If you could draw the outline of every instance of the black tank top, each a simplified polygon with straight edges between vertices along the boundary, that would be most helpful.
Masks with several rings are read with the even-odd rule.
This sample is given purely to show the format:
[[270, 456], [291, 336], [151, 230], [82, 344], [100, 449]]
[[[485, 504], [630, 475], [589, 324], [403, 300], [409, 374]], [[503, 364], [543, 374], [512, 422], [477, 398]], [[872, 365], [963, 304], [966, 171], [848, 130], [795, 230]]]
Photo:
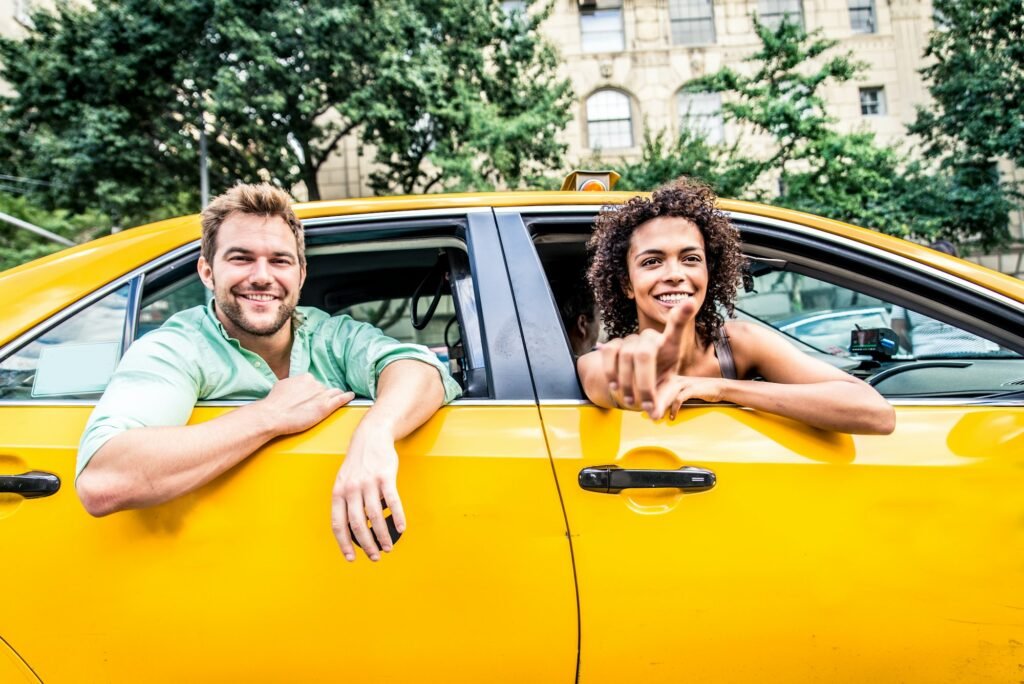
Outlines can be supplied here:
[[715, 353], [720, 365], [721, 376], [725, 379], [738, 379], [736, 369], [735, 363], [728, 335], [723, 327], [719, 329], [715, 336], [713, 341]]

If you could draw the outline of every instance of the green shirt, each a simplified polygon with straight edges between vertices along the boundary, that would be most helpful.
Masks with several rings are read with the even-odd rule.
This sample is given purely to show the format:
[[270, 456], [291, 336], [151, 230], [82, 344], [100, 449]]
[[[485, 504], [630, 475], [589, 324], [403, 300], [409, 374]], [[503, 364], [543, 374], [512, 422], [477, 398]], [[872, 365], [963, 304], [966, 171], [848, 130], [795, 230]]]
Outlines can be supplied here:
[[[112, 437], [128, 429], [151, 426], [173, 426], [186, 424], [197, 401], [206, 400], [250, 401], [265, 397], [278, 379], [263, 359], [229, 336], [215, 314], [212, 301], [208, 306], [194, 307], [172, 316], [164, 325], [133, 343], [124, 355], [89, 420], [79, 446], [76, 476], [84, 469], [95, 452]], [[347, 315], [333, 317], [316, 308], [298, 307], [293, 318], [294, 337], [290, 360], [290, 377], [310, 372], [319, 383], [375, 399], [377, 379], [387, 364], [403, 359], [415, 359], [436, 367], [443, 381], [446, 404], [461, 394], [461, 389], [438, 358], [423, 346], [398, 342], [371, 325], [357, 322]]]

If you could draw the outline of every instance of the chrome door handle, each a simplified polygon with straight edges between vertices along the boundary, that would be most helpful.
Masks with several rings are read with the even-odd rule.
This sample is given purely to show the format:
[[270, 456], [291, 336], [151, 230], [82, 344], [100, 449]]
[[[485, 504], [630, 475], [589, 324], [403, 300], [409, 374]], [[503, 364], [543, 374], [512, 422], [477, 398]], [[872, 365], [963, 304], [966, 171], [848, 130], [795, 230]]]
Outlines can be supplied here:
[[625, 489], [677, 488], [687, 492], [700, 492], [709, 490], [716, 485], [716, 476], [712, 471], [690, 466], [686, 466], [673, 470], [647, 469], [623, 469], [613, 465], [584, 468], [580, 471], [578, 480], [581, 488], [590, 491], [615, 494]]
[[40, 498], [49, 496], [57, 492], [60, 488], [61, 482], [58, 476], [51, 473], [39, 471], [32, 471], [17, 475], [0, 475], [0, 493], [12, 493], [20, 495], [26, 498]]

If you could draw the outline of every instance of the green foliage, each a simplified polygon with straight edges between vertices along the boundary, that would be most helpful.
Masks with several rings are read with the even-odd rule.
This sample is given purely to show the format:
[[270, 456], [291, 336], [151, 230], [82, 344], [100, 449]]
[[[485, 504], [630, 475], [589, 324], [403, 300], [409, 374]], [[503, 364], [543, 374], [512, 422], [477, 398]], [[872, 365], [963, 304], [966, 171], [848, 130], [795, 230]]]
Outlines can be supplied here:
[[938, 27], [931, 33], [925, 55], [930, 64], [922, 71], [933, 99], [928, 108], [919, 108], [915, 122], [908, 129], [923, 140], [925, 155], [935, 176], [946, 186], [929, 207], [937, 233], [974, 235], [979, 247], [990, 248], [1009, 241], [1009, 212], [1021, 203], [1021, 189], [1002, 181], [996, 167], [999, 159], [1009, 159], [1019, 167], [1024, 166], [1024, 3], [1020, 0], [979, 0], [970, 3], [934, 0]]
[[133, 219], [183, 189], [181, 179], [195, 177], [195, 151], [181, 134], [181, 114], [172, 85], [180, 51], [187, 49], [188, 36], [197, 34], [203, 23], [188, 22], [190, 3], [169, 3], [165, 14], [160, 3], [136, 13], [134, 5], [146, 3], [103, 3], [97, 12], [78, 3], [57, 3], [54, 15], [40, 10], [33, 13], [34, 30], [23, 40], [0, 39], [1, 75], [19, 95], [0, 99], [0, 158], [6, 157], [5, 172], [46, 180], [50, 185], [39, 187], [34, 194], [52, 208], [60, 206], [76, 212], [97, 208], [118, 220]]
[[919, 110], [917, 120], [909, 129], [925, 140], [930, 155], [939, 157], [951, 154], [959, 158], [989, 159], [1008, 158], [1024, 168], [1024, 2], [1020, 0], [975, 0], [968, 2], [953, 0], [934, 0], [933, 4], [939, 24], [931, 33], [925, 55], [929, 63], [922, 71], [933, 99], [929, 108]]
[[752, 76], [744, 76], [727, 66], [713, 74], [690, 81], [683, 87], [686, 92], [728, 92], [733, 96], [722, 104], [725, 119], [743, 123], [755, 133], [769, 135], [775, 142], [774, 152], [757, 161], [760, 173], [781, 173], [784, 177], [793, 165], [816, 156], [816, 144], [831, 135], [835, 119], [827, 113], [821, 90], [827, 85], [850, 81], [864, 65], [853, 60], [850, 54], [825, 57], [838, 42], [823, 38], [820, 31], [808, 33], [786, 15], [775, 31], [754, 19], [755, 30], [762, 44], [758, 51], [743, 61], [756, 66]]
[[460, 0], [437, 4], [424, 3], [420, 10], [422, 37], [414, 57], [419, 62], [413, 71], [430, 77], [409, 82], [403, 70], [395, 71], [396, 82], [376, 103], [367, 120], [367, 137], [377, 148], [376, 161], [384, 167], [371, 175], [371, 186], [379, 193], [430, 191], [435, 190], [478, 191], [536, 185], [548, 169], [559, 168], [566, 146], [555, 138], [569, 120], [573, 94], [569, 82], [556, 76], [557, 58], [553, 48], [541, 38], [537, 28], [550, 13], [551, 5], [506, 11], [498, 0]]
[[199, 131], [207, 131], [211, 193], [217, 193], [238, 181], [269, 180], [287, 189], [304, 182], [310, 199], [320, 199], [317, 173], [347, 133], [361, 133], [363, 143], [377, 146], [384, 169], [378, 188], [440, 188], [435, 172], [442, 171], [445, 185], [473, 188], [519, 184], [557, 162], [563, 149], [553, 139], [568, 118], [569, 83], [555, 79], [555, 55], [534, 29], [543, 14], [506, 18], [496, 0], [395, 0], [391, 2], [295, 0], [269, 4], [252, 0], [118, 0], [91, 4], [58, 2], [52, 14], [41, 10], [33, 14], [34, 28], [24, 40], [0, 39], [0, 74], [17, 94], [0, 99], [0, 154], [5, 172], [49, 181], [34, 194], [49, 207], [98, 208], [121, 225], [198, 209]]
[[[46, 230], [76, 242], [84, 242], [110, 230], [110, 218], [94, 213], [73, 215], [66, 210], [44, 211], [23, 197], [0, 193], [0, 212], [28, 222]], [[19, 228], [0, 220], [0, 271], [63, 249], [64, 245], [43, 238], [29, 231]]]
[[[645, 129], [641, 160], [634, 162], [623, 161], [615, 167], [621, 176], [617, 189], [626, 190], [649, 190], [680, 176], [691, 176], [707, 183], [722, 197], [740, 197], [756, 176], [756, 170], [751, 162], [740, 154], [736, 146], [728, 147], [708, 144], [702, 136], [685, 127], [674, 141], [669, 142], [667, 132], [663, 130], [655, 133]], [[595, 166], [603, 164], [595, 161]]]

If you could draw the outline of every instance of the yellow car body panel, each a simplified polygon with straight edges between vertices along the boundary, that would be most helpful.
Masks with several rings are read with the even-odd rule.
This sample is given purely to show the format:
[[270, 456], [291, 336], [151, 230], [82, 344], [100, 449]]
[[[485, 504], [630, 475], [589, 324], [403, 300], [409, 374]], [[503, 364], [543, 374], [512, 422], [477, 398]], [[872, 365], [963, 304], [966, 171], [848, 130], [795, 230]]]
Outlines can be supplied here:
[[13, 651], [7, 643], [0, 639], [0, 682], [11, 684], [40, 684], [40, 680], [19, 655]]
[[[366, 406], [346, 407], [311, 431], [272, 442], [212, 484], [166, 505], [95, 520], [86, 515], [73, 491], [75, 450], [92, 406], [54, 401], [0, 404], [0, 475], [39, 470], [58, 474], [64, 485], [56, 495], [35, 501], [0, 493], [0, 528], [5, 596], [0, 645], [0, 680], [53, 682], [354, 680], [361, 681], [726, 682], [1017, 681], [1024, 651], [1024, 409], [1005, 406], [898, 406], [896, 434], [883, 437], [837, 435], [737, 407], [687, 406], [675, 422], [654, 423], [635, 413], [525, 400], [453, 404], [400, 445], [399, 487], [410, 529], [380, 563], [343, 561], [328, 521], [331, 487], [351, 433]], [[118, 278], [200, 238], [197, 216], [127, 230], [0, 274], [6, 307], [0, 321], [0, 347]], [[539, 192], [376, 198], [297, 205], [301, 219], [468, 209], [593, 206], [619, 203], [636, 194]], [[889, 236], [798, 212], [742, 202], [721, 201], [724, 210], [805, 226], [892, 254], [1022, 303], [1024, 283]], [[704, 467], [716, 472], [717, 484], [711, 491], [598, 494], [580, 489], [577, 478], [584, 467], [612, 464], [632, 468]], [[207, 420], [231, 408], [200, 406], [191, 421]]]
[[[1003, 408], [899, 407], [896, 433], [885, 437], [837, 435], [738, 407], [685, 407], [675, 421], [652, 422], [641, 414], [593, 407], [542, 406], [543, 420], [567, 514], [578, 572], [582, 631], [580, 682], [709, 682], [994, 682], [1019, 680], [1024, 641], [1024, 410]], [[718, 483], [709, 491], [687, 494], [674, 490], [625, 490], [617, 494], [586, 492], [576, 482], [581, 468], [605, 465], [654, 470], [694, 466], [714, 471]]]
[[[272, 442], [213, 483], [166, 505], [94, 519], [86, 515], [71, 486], [78, 440], [90, 407], [7, 407], [0, 411], [1, 474], [40, 470], [58, 474], [65, 484], [55, 496], [27, 501], [12, 495], [0, 500], [0, 540], [5, 551], [2, 632], [45, 682], [412, 681], [573, 681], [576, 667], [577, 619], [573, 571], [564, 521], [535, 407], [447, 407], [398, 447], [402, 464], [398, 484], [409, 523], [408, 530], [380, 562], [343, 560], [329, 525], [331, 488], [351, 433], [366, 407], [347, 407], [309, 431]], [[206, 421], [230, 408], [199, 407], [191, 422]]]

